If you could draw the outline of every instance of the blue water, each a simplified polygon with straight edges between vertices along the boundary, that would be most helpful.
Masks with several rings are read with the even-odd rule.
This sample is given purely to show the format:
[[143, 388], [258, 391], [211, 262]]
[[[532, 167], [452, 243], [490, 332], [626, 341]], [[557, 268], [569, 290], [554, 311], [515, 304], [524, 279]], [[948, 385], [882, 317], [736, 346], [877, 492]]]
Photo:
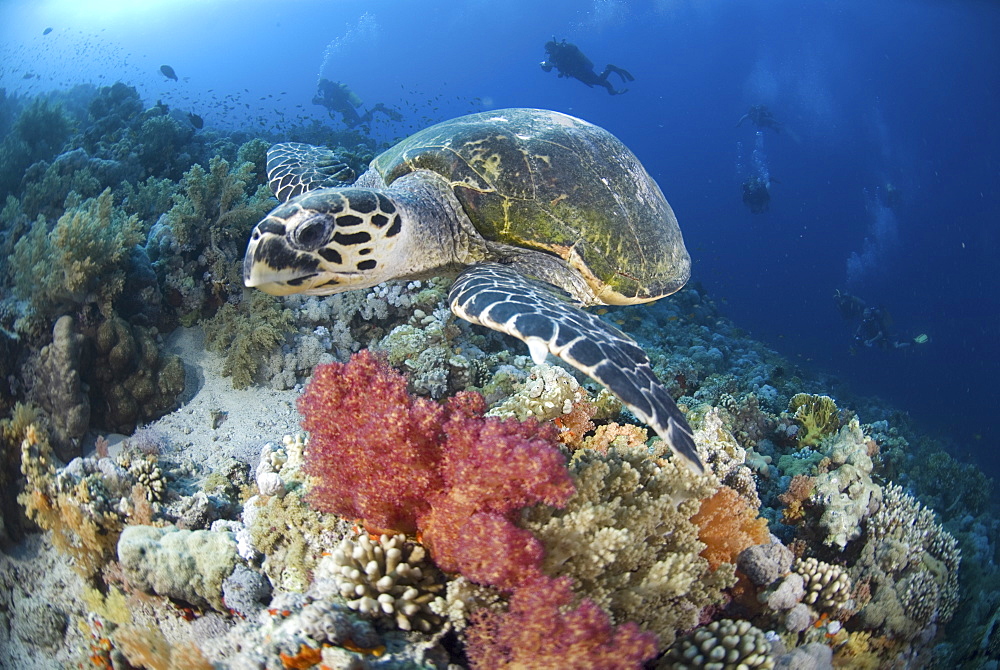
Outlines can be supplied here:
[[[488, 2], [335, 1], [101, 2], [35, 0], [0, 4], [0, 85], [10, 93], [34, 94], [83, 82], [104, 85], [120, 80], [137, 87], [148, 105], [156, 101], [203, 116], [207, 128], [242, 128], [280, 138], [282, 127], [309, 117], [337, 126], [312, 100], [320, 76], [348, 84], [369, 108], [379, 101], [405, 112], [403, 123], [378, 120], [371, 130], [384, 141], [459, 113], [512, 106], [552, 107], [611, 129], [637, 153], [673, 204], [694, 261], [694, 275], [737, 324], [807, 368], [832, 373], [858, 393], [880, 396], [909, 414], [919, 427], [950, 442], [955, 453], [999, 473], [996, 382], [1000, 375], [1000, 281], [996, 267], [1000, 213], [1000, 6], [985, 2], [736, 2], [717, 0], [638, 2], [564, 0]], [[616, 96], [540, 70], [544, 44], [554, 36], [578, 44], [598, 67], [612, 62], [636, 76], [627, 94]], [[925, 332], [930, 342], [894, 352], [852, 346], [854, 326], [842, 320], [832, 300], [835, 289], [847, 290], [892, 313], [894, 335], [905, 339]], [[769, 212], [753, 215], [741, 201], [740, 183], [749, 171], [765, 169], [772, 180]], [[735, 124], [753, 104], [766, 104], [785, 128], [756, 135], [752, 123]], [[900, 196], [898, 206], [886, 205], [890, 183]], [[162, 64], [172, 65], [180, 81], [159, 74]]]

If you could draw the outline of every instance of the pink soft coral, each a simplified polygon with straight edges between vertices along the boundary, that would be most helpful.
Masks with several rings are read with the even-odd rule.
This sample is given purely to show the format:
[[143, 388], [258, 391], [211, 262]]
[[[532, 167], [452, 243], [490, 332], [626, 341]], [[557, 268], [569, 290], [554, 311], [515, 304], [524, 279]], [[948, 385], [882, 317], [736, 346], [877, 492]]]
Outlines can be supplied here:
[[417, 518], [429, 510], [429, 491], [441, 489], [441, 479], [438, 470], [441, 428], [445, 412], [443, 407], [429, 400], [413, 398], [406, 392], [406, 379], [365, 349], [354, 356], [348, 364], [333, 363], [317, 367], [313, 378], [298, 401], [298, 407], [304, 418], [301, 426], [311, 434], [304, 470], [316, 479], [310, 494], [310, 502], [318, 509], [350, 518], [364, 519], [371, 529], [415, 533], [417, 528]]
[[350, 363], [319, 366], [298, 403], [311, 438], [306, 457], [306, 472], [317, 479], [309, 498], [318, 509], [364, 520], [369, 529], [418, 532], [439, 568], [463, 574], [472, 581], [513, 591], [508, 612], [480, 611], [469, 631], [469, 660], [475, 668], [596, 668], [611, 670], [639, 667], [656, 653], [656, 638], [630, 623], [614, 628], [606, 614], [589, 598], [574, 605], [569, 578], [552, 579], [541, 573], [542, 545], [530, 532], [514, 524], [520, 509], [535, 503], [563, 506], [573, 492], [573, 484], [556, 441], [558, 432], [553, 425], [483, 417], [485, 403], [478, 393], [460, 393], [443, 405], [408, 395], [405, 378], [365, 349], [352, 357]]
[[370, 530], [420, 533], [435, 562], [445, 571], [458, 572], [477, 582], [512, 590], [520, 581], [540, 574], [542, 546], [531, 533], [513, 524], [521, 508], [540, 502], [560, 506], [573, 494], [573, 484], [556, 443], [557, 431], [552, 425], [482, 417], [486, 405], [478, 393], [460, 393], [443, 406], [408, 395], [405, 378], [366, 350], [354, 355], [349, 363], [320, 366], [298, 403], [311, 438], [305, 470], [318, 480], [309, 497], [316, 508], [365, 521]]
[[552, 579], [542, 576], [524, 583], [511, 597], [509, 610], [504, 614], [482, 609], [473, 614], [473, 623], [467, 630], [467, 649], [471, 667], [495, 670], [526, 668], [534, 670], [563, 670], [577, 668], [612, 670], [641, 668], [644, 661], [653, 658], [657, 652], [656, 635], [641, 632], [635, 623], [627, 623], [617, 627], [612, 626], [607, 615], [591, 600], [585, 599], [571, 608], [574, 599], [569, 578]]

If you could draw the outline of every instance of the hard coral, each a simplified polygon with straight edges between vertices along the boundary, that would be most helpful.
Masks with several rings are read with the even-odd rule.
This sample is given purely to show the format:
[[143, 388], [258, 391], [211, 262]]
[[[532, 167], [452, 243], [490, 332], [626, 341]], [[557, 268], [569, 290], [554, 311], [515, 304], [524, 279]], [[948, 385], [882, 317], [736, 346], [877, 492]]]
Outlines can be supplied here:
[[789, 412], [793, 413], [795, 422], [799, 425], [798, 446], [815, 446], [824, 438], [836, 432], [840, 426], [839, 412], [834, 400], [830, 396], [799, 393], [792, 397], [789, 403]]
[[509, 589], [538, 572], [542, 549], [530, 533], [513, 525], [515, 515], [523, 508], [539, 502], [563, 505], [574, 490], [561, 453], [555, 445], [556, 428], [531, 420], [524, 422], [482, 417], [485, 403], [477, 393], [460, 393], [444, 406], [408, 395], [405, 378], [368, 351], [361, 351], [347, 364], [321, 365], [298, 403], [312, 440], [306, 455], [306, 472], [318, 479], [309, 497], [318, 509], [364, 520], [370, 528], [414, 533], [419, 530], [436, 563], [445, 571], [461, 573], [474, 581]]
[[547, 574], [572, 577], [576, 594], [588, 596], [612, 615], [613, 622], [630, 620], [658, 635], [662, 644], [671, 645], [676, 633], [698, 625], [700, 611], [721, 601], [723, 591], [735, 582], [733, 566], [724, 565], [712, 572], [706, 559], [699, 554], [705, 546], [698, 539], [698, 527], [688, 519], [697, 511], [699, 500], [712, 494], [716, 485], [713, 477], [694, 475], [690, 470], [671, 461], [658, 459], [644, 445], [634, 448], [612, 447], [606, 456], [587, 450], [576, 453], [571, 467], [577, 491], [562, 510], [538, 505], [524, 512], [521, 524], [540, 538], [546, 551], [543, 568]]
[[764, 670], [773, 668], [775, 664], [770, 642], [763, 631], [744, 620], [721, 619], [697, 629], [674, 645], [656, 668], [660, 670], [685, 670], [735, 668], [746, 670], [757, 668]]
[[444, 581], [436, 567], [425, 560], [425, 549], [418, 544], [407, 542], [404, 535], [383, 535], [375, 541], [363, 533], [355, 537], [345, 538], [337, 549], [321, 561], [316, 574], [317, 580], [330, 579], [350, 608], [367, 616], [394, 620], [397, 627], [405, 631], [413, 630], [428, 631], [440, 625], [440, 617], [432, 610], [443, 604]]
[[616, 628], [611, 625], [606, 614], [591, 600], [585, 599], [573, 607], [573, 594], [569, 578], [552, 579], [540, 576], [517, 590], [511, 600], [509, 610], [503, 614], [483, 609], [475, 613], [473, 625], [467, 630], [469, 660], [472, 668], [496, 670], [522, 668], [537, 670], [560, 670], [571, 667], [611, 670], [643, 667], [642, 663], [656, 654], [656, 640], [654, 635], [641, 632], [635, 624], [629, 623]]

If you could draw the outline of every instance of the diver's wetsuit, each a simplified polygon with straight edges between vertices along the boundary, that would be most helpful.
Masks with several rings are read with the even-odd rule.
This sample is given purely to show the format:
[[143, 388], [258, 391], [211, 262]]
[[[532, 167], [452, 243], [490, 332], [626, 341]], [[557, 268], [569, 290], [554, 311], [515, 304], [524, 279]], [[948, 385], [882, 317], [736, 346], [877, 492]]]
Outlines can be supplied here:
[[634, 81], [634, 77], [627, 71], [609, 63], [599, 76], [594, 70], [594, 65], [575, 44], [569, 43], [564, 39], [560, 43], [553, 40], [546, 43], [545, 48], [549, 58], [540, 64], [544, 71], [549, 72], [554, 66], [557, 70], [559, 77], [575, 78], [589, 87], [596, 85], [605, 87], [612, 96], [624, 93], [629, 89], [616, 90], [608, 79], [611, 73], [619, 74], [623, 82]]
[[750, 209], [752, 213], [759, 214], [768, 211], [770, 199], [768, 184], [765, 180], [758, 177], [752, 177], [743, 182], [742, 186], [743, 196], [743, 201]]

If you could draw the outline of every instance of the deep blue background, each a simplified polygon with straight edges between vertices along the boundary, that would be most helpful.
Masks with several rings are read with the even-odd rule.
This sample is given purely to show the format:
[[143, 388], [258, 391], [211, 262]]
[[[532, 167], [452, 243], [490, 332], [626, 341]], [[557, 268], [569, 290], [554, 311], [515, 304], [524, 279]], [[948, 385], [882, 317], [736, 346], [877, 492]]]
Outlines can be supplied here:
[[[704, 284], [735, 323], [803, 365], [836, 374], [859, 393], [881, 396], [911, 414], [919, 426], [950, 440], [956, 452], [1000, 472], [997, 380], [1000, 375], [1000, 282], [996, 271], [1000, 209], [1000, 10], [994, 2], [802, 2], [798, 1], [584, 2], [580, 0], [483, 2], [187, 1], [132, 3], [65, 1], [5, 2], [0, 8], [0, 84], [10, 92], [35, 93], [83, 82], [105, 85], [119, 79], [136, 86], [151, 105], [156, 99], [203, 116], [209, 127], [269, 128], [277, 121], [308, 117], [330, 120], [310, 102], [319, 74], [349, 84], [369, 105], [382, 101], [407, 111], [406, 124], [375, 127], [384, 139], [461, 112], [512, 106], [549, 107], [580, 116], [614, 131], [640, 156], [675, 208], [695, 263], [694, 279]], [[841, 320], [831, 299], [835, 288], [847, 288], [892, 312], [899, 336], [928, 333], [931, 342], [908, 352], [850, 351], [852, 328]], [[738, 143], [748, 162], [755, 130], [735, 123], [751, 104], [767, 104], [787, 129], [764, 136], [768, 167], [775, 178], [770, 213], [753, 216], [739, 200]], [[540, 71], [544, 42], [554, 36], [576, 42], [598, 66], [612, 61], [637, 76], [628, 95], [614, 96]], [[903, 203], [894, 211], [872, 204], [888, 182], [900, 189]], [[847, 261], [853, 252], [866, 254], [863, 269], [848, 286]], [[182, 81], [166, 81], [157, 70], [164, 63], [174, 66]]]

